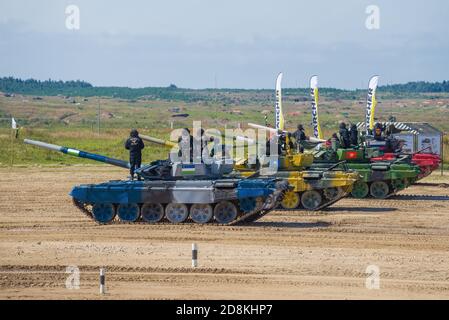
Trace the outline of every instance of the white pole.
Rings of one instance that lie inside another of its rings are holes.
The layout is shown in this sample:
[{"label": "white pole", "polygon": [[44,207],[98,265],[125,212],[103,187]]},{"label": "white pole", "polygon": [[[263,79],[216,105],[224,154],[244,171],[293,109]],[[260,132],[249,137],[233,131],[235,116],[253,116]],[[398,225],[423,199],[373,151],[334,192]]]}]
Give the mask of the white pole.
[{"label": "white pole", "polygon": [[101,116],[100,101],[98,101],[98,116],[97,114],[98,120],[97,118],[98,124],[98,135],[100,135],[101,120]]},{"label": "white pole", "polygon": [[445,132],[442,132],[441,135],[441,145],[440,150],[441,166],[441,176],[443,176],[444,172],[444,140]]},{"label": "white pole", "polygon": [[13,141],[14,129],[11,129],[10,138],[10,165],[12,168],[13,164],[13,154],[14,150],[13,149]]},{"label": "white pole", "polygon": [[192,245],[192,267],[194,268],[198,266],[198,248],[196,244],[194,242]]},{"label": "white pole", "polygon": [[100,294],[105,294],[105,272],[104,268],[100,268]]}]

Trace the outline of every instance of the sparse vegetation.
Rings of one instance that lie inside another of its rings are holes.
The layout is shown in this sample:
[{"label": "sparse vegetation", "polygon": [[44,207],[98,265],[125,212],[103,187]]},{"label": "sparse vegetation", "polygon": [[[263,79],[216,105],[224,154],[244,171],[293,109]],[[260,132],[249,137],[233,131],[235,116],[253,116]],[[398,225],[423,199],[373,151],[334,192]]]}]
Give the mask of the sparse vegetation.
[{"label": "sparse vegetation", "polygon": [[[174,128],[192,127],[192,121],[202,121],[204,127],[221,129],[238,127],[239,122],[243,129],[249,121],[263,124],[267,113],[269,123],[274,123],[273,104],[274,97],[273,90],[230,90],[226,89],[214,90],[198,90],[180,89],[173,85],[167,88],[149,88],[139,89],[121,88],[116,92],[129,92],[133,98],[107,96],[107,92],[80,81],[66,82],[64,86],[59,82],[29,82],[34,91],[24,94],[17,90],[5,90],[5,79],[12,83],[11,78],[3,78],[0,82],[3,92],[0,96],[0,165],[9,165],[11,152],[10,133],[10,118],[14,117],[22,128],[18,139],[13,140],[14,163],[23,165],[42,164],[70,164],[79,163],[88,164],[92,162],[26,146],[20,141],[25,137],[73,147],[126,160],[127,154],[122,145],[130,129],[134,127],[143,133],[168,139],[172,122]],[[401,92],[402,98],[396,97],[397,93],[385,91],[385,87],[380,87],[379,92],[379,103],[375,115],[381,120],[386,120],[392,115],[400,121],[427,121],[442,131],[449,132],[449,94],[444,92],[432,93],[415,93],[411,95]],[[334,89],[321,89],[319,108],[323,131],[327,137],[337,130],[338,121],[355,122],[363,120],[365,109],[365,90],[349,91]],[[294,129],[298,123],[304,123],[307,133],[311,132],[310,125],[311,113],[307,89],[284,89],[284,109],[288,128]],[[148,145],[144,153],[145,161],[166,157],[168,150],[154,145]],[[449,136],[444,139],[446,153],[445,160],[449,162]],[[147,89],[162,93],[158,98],[148,95]],[[40,90],[38,86],[54,86],[50,91]],[[98,134],[98,110],[100,110],[100,134]],[[88,96],[74,94],[80,90],[85,93],[90,92]],[[172,117],[179,113],[188,114],[188,117]],[[75,90],[60,94],[58,90]],[[166,93],[172,98],[162,98]],[[102,95],[95,95],[99,89]]]}]

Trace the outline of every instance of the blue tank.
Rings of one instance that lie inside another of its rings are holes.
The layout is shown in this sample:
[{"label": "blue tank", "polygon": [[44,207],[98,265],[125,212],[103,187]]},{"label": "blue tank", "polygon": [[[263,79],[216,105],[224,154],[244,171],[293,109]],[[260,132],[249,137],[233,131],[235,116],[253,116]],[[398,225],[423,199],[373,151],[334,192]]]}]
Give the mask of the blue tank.
[{"label": "blue tank", "polygon": [[[254,221],[264,216],[278,205],[289,188],[288,182],[280,179],[260,176],[242,177],[233,171],[233,165],[226,164],[222,161],[217,161],[211,164],[193,164],[173,163],[168,160],[157,160],[140,168],[135,171],[140,180],[119,180],[96,184],[87,184],[75,186],[70,193],[75,205],[89,217],[101,224],[127,222],[137,222],[156,223],[165,221],[172,223],[183,223],[188,221],[201,224],[210,223],[225,225],[232,225]],[[129,168],[129,164],[125,161],[74,149],[38,141],[25,139],[25,143],[75,156],[106,163],[124,168]]]}]

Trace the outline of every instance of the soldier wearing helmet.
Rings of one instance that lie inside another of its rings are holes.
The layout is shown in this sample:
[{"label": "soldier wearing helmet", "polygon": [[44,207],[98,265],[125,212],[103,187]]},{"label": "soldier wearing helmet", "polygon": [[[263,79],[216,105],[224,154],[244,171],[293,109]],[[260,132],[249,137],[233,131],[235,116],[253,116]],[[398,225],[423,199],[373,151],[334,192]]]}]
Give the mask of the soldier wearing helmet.
[{"label": "soldier wearing helmet", "polygon": [[358,144],[358,131],[357,126],[356,124],[352,124],[350,128],[350,144],[353,146],[357,146]]},{"label": "soldier wearing helmet", "polygon": [[293,134],[293,136],[295,139],[296,149],[297,147],[298,152],[302,152],[304,151],[303,142],[308,139],[308,138],[305,133],[304,128],[302,124],[298,124],[297,129]]},{"label": "soldier wearing helmet", "polygon": [[339,126],[340,144],[342,148],[349,148],[350,146],[350,139],[349,132],[344,122],[341,122]]},{"label": "soldier wearing helmet", "polygon": [[132,129],[130,133],[130,137],[126,140],[125,147],[129,152],[130,171],[131,179],[132,181],[134,178],[134,173],[137,168],[140,168],[142,160],[142,154],[141,150],[144,149],[144,144],[142,140],[139,136],[139,134],[137,130],[136,129]]},{"label": "soldier wearing helmet", "polygon": [[383,136],[384,130],[384,128],[382,124],[380,123],[376,123],[374,127],[373,135],[375,140],[380,141],[384,141],[385,139],[384,134]]}]

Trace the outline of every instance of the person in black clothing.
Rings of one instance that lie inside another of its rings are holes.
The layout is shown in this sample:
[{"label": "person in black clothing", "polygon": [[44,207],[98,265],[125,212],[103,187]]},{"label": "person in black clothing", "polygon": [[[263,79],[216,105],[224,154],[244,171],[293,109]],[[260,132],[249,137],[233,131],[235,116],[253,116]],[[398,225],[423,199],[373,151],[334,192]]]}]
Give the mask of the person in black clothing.
[{"label": "person in black clothing", "polygon": [[179,148],[178,155],[181,159],[184,162],[189,163],[193,163],[193,137],[190,132],[189,128],[184,128],[181,134],[182,135],[178,137],[178,144]]},{"label": "person in black clothing", "polygon": [[384,141],[385,139],[384,134],[383,136],[384,130],[385,128],[383,127],[381,123],[376,123],[374,128],[373,135],[375,140],[380,141]]},{"label": "person in black clothing", "polygon": [[349,148],[350,146],[350,141],[349,132],[344,122],[341,122],[339,126],[340,144],[342,148]]},{"label": "person in black clothing", "polygon": [[193,157],[194,162],[200,163],[204,163],[205,159],[209,160],[211,159],[207,159],[213,156],[213,150],[209,153],[208,144],[209,142],[213,142],[214,138],[213,137],[209,137],[205,135],[205,131],[202,127],[200,129],[196,131],[195,135],[193,138],[194,141],[193,146]]},{"label": "person in black clothing", "polygon": [[340,143],[337,133],[333,133],[330,140],[331,145],[332,147],[332,140],[335,140],[336,148],[337,150],[340,146]]},{"label": "person in black clothing", "polygon": [[400,152],[403,146],[403,140],[401,140],[397,139],[394,135],[400,133],[402,130],[395,127],[394,123],[390,123],[386,128],[385,130],[386,148],[387,146],[386,152]]},{"label": "person in black clothing", "polygon": [[[291,135],[289,133],[283,132],[279,134],[278,143],[278,153],[279,155],[283,155],[286,153],[287,149],[287,135],[290,139]],[[290,143],[289,141],[289,146],[291,146]]]},{"label": "person in black clothing", "polygon": [[[205,158],[214,157],[214,148],[210,153],[208,147],[208,142],[214,142],[214,137],[206,137],[204,129],[200,128],[199,130],[196,130],[194,137],[188,128],[184,128],[180,137],[178,137],[178,144],[179,148],[178,155],[181,159],[182,162],[191,163],[204,163]],[[215,143],[219,143],[218,139]]]},{"label": "person in black clothing", "polygon": [[358,144],[358,133],[357,126],[356,124],[352,124],[350,128],[350,145],[355,146],[359,145]]},{"label": "person in black clothing", "polygon": [[303,141],[307,140],[307,137],[304,131],[304,128],[302,124],[298,124],[297,129],[293,134],[293,136],[295,139],[296,146],[298,151],[301,152],[305,151],[304,150],[304,148],[302,144]]},{"label": "person in black clothing", "polygon": [[138,132],[136,129],[132,129],[130,133],[130,137],[126,140],[125,147],[129,151],[130,157],[129,156],[130,168],[130,172],[131,178],[133,181],[134,177],[134,173],[137,168],[140,168],[142,159],[142,155],[141,150],[144,149],[144,144],[141,138],[139,137]]},{"label": "person in black clothing", "polygon": [[307,139],[306,134],[305,136],[304,128],[302,124],[300,124],[297,126],[297,130],[293,133],[293,137],[294,136],[296,141],[303,141]]}]

